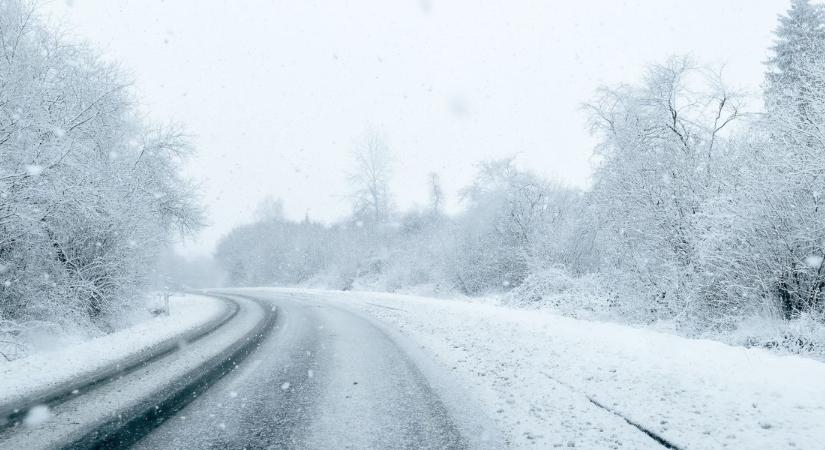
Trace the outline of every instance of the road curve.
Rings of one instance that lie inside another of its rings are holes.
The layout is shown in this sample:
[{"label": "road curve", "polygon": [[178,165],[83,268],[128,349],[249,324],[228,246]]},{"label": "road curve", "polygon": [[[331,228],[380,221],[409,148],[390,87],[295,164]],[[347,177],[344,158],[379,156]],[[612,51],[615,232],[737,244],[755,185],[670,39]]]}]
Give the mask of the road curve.
[{"label": "road curve", "polygon": [[247,299],[235,299],[238,308],[235,314],[220,326],[190,342],[180,341],[178,349],[155,356],[117,375],[92,383],[49,405],[47,416],[43,421],[30,425],[13,424],[0,431],[0,449],[81,448],[116,448],[127,446],[151,428],[141,425],[146,419],[161,420],[187,402],[190,398],[182,398],[181,394],[198,394],[212,382],[233,367],[234,363],[255,347],[274,321],[274,314],[269,307]]},{"label": "road curve", "polygon": [[257,351],[235,370],[135,445],[138,449],[255,448],[323,449],[328,448],[464,448],[495,447],[494,443],[479,444],[479,436],[470,436],[455,418],[456,407],[448,408],[410,357],[382,328],[356,313],[331,306],[319,300],[291,298],[282,294],[256,293],[255,298],[270,301],[278,310],[275,328],[261,343]]}]

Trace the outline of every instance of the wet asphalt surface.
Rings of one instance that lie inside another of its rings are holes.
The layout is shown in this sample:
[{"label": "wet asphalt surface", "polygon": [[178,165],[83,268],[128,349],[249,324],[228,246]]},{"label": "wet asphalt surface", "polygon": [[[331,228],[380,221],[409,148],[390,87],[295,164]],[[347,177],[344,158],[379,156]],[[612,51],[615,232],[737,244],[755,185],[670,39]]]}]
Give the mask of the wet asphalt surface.
[{"label": "wet asphalt surface", "polygon": [[364,448],[387,449],[468,448],[466,443],[444,405],[411,360],[387,334],[357,314],[316,301],[262,293],[253,296],[265,299],[278,310],[275,327],[258,348],[231,372],[136,444],[135,448],[154,449],[331,449]]}]

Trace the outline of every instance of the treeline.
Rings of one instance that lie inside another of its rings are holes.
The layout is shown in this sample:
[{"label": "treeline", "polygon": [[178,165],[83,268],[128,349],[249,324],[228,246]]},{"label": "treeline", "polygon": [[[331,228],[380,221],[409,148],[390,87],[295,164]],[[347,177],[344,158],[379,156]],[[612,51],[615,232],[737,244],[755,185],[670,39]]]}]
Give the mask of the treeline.
[{"label": "treeline", "polygon": [[11,346],[20,332],[35,324],[106,327],[111,314],[135,298],[150,279],[158,252],[166,245],[173,231],[190,231],[201,219],[192,199],[192,188],[178,176],[178,162],[190,152],[185,139],[176,129],[149,127],[138,113],[125,76],[113,64],[105,63],[89,48],[69,42],[39,19],[34,4],[12,0],[0,2],[0,342]]},{"label": "treeline", "polygon": [[724,330],[751,316],[822,321],[825,316],[825,247],[823,191],[825,187],[825,18],[821,7],[794,0],[786,16],[781,18],[772,57],[768,62],[762,106],[745,111],[743,95],[724,84],[720,73],[697,65],[689,58],[675,58],[651,67],[638,83],[602,88],[587,107],[592,131],[600,138],[592,187],[585,191],[569,189],[518,168],[512,159],[481,163],[475,181],[461,192],[463,212],[453,215],[443,214],[443,196],[437,176],[432,175],[429,207],[396,214],[387,185],[391,171],[389,152],[381,139],[371,136],[354,152],[358,169],[352,174],[354,212],[350,218],[331,226],[286,221],[280,213],[260,215],[258,223],[237,228],[221,242],[216,255],[236,284],[315,284],[344,289],[370,287],[391,290],[427,284],[432,290],[456,290],[471,295],[508,290],[516,301],[553,303],[557,307],[610,313],[638,322],[666,321],[691,330]]},{"label": "treeline", "polygon": [[[549,183],[531,174],[518,170],[511,159],[482,163],[476,181],[462,193],[467,210],[459,216],[448,216],[443,211],[444,198],[437,175],[430,176],[431,199],[428,206],[401,214],[393,213],[385,181],[357,184],[363,188],[356,192],[356,212],[348,219],[328,227],[308,220],[294,222],[284,219],[280,202],[268,200],[262,206],[256,223],[236,228],[219,242],[216,257],[228,273],[230,283],[242,285],[280,284],[310,284],[350,290],[355,287],[395,290],[406,287],[428,285],[432,290],[451,291],[459,290],[468,294],[477,294],[516,287],[539,262],[569,250],[577,244],[566,245],[563,252],[559,246],[567,240],[566,232],[582,204],[582,194]],[[373,136],[366,148],[378,143]]]}]

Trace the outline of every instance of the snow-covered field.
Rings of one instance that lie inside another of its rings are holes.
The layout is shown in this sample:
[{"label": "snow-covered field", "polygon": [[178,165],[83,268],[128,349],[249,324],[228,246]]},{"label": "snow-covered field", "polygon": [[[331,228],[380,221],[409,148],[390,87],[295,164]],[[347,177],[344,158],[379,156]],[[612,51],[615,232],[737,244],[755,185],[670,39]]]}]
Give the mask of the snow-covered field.
[{"label": "snow-covered field", "polygon": [[763,350],[734,347],[712,341],[691,339],[615,324],[577,320],[539,311],[526,311],[481,303],[377,293],[318,291],[291,289],[286,292],[320,294],[332,302],[357,308],[403,332],[461,380],[470,393],[482,402],[514,447],[661,448],[659,444],[625,419],[647,429],[679,448],[818,449],[825,447],[825,364],[796,356],[781,356]]},{"label": "snow-covered field", "polygon": [[170,315],[143,321],[120,331],[84,342],[78,343],[58,350],[41,352],[0,366],[0,406],[14,404],[19,401],[38,397],[39,393],[77,378],[86,377],[121,361],[135,357],[156,346],[196,329],[225,315],[228,307],[226,303],[214,298],[194,295],[178,295],[170,298]]}]

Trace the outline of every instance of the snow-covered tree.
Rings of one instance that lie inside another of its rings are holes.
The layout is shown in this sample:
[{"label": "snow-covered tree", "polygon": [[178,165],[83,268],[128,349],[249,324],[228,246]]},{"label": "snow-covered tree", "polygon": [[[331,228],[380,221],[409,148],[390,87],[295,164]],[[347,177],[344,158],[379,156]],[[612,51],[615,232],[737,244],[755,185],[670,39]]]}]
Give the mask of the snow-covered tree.
[{"label": "snow-covered tree", "polygon": [[[588,108],[592,129],[600,139],[595,155],[597,165],[591,189],[582,192],[559,185],[518,167],[512,158],[480,163],[476,178],[462,193],[463,211],[451,215],[444,212],[444,193],[435,174],[428,179],[429,201],[425,207],[394,215],[388,189],[391,161],[385,143],[370,134],[355,151],[356,169],[353,174],[354,213],[340,223],[314,231],[294,224],[253,224],[227,237],[226,249],[234,248],[237,258],[222,258],[241,277],[257,274],[249,283],[318,280],[339,288],[368,287],[393,290],[418,284],[476,294],[519,287],[513,297],[521,301],[543,300],[541,292],[568,289],[599,292],[591,298],[610,313],[635,321],[667,320],[691,330],[734,328],[744,317],[768,313],[788,321],[806,317],[825,323],[825,203],[825,12],[806,0],[793,0],[788,14],[781,17],[766,75],[764,112],[744,114],[742,96],[725,85],[719,72],[697,66],[689,58],[677,57],[649,68],[641,82],[601,89]],[[296,261],[293,247],[308,249],[321,242],[299,275],[286,261]],[[588,309],[586,302],[554,294],[553,298],[572,303],[569,310]],[[234,268],[232,264],[256,266]]]},{"label": "snow-covered tree", "polygon": [[825,56],[825,13],[821,5],[812,5],[809,0],[792,0],[791,6],[786,15],[780,16],[774,46],[772,47],[773,55],[768,61],[768,70],[766,76],[766,85],[765,100],[769,111],[784,110],[781,114],[790,115],[797,121],[810,124],[809,97],[825,88],[825,82],[812,67],[818,65]]},{"label": "snow-covered tree", "polygon": [[350,183],[352,187],[352,196],[355,215],[360,220],[378,225],[386,223],[391,216],[393,204],[389,186],[392,174],[392,165],[393,159],[390,149],[383,138],[375,132],[370,132],[365,135],[357,145],[353,153],[354,167],[349,176]]},{"label": "snow-covered tree", "polygon": [[462,198],[466,205],[465,211],[455,219],[454,230],[456,243],[455,262],[451,265],[458,288],[467,293],[476,293],[494,290],[507,290],[520,284],[532,267],[544,265],[542,259],[557,259],[557,263],[562,264],[560,253],[549,251],[554,244],[563,245],[559,231],[565,228],[558,225],[569,216],[567,208],[572,205],[570,199],[575,196],[573,192],[552,184],[532,173],[518,169],[513,158],[481,162],[475,181],[463,191]]},{"label": "snow-covered tree", "polygon": [[712,291],[720,294],[716,299],[737,317],[736,311],[771,310],[788,320],[810,312],[821,313],[825,308],[822,298],[825,287],[825,271],[821,263],[825,252],[822,239],[825,219],[822,202],[822,191],[825,184],[825,39],[825,17],[821,7],[802,0],[794,0],[786,16],[780,17],[774,54],[768,63],[765,93],[767,112],[752,124],[752,133],[740,150],[738,169],[730,172],[716,204],[718,212],[708,240],[708,263],[717,280]]},{"label": "snow-covered tree", "polygon": [[254,216],[256,221],[260,221],[283,220],[285,217],[283,200],[275,198],[271,196],[267,196],[259,203],[255,210]]},{"label": "snow-covered tree", "polygon": [[103,62],[87,47],[66,42],[41,23],[32,4],[6,0],[0,3],[0,165],[0,320],[47,320],[64,324],[93,323],[103,326],[109,313],[129,302],[148,281],[157,255],[176,231],[188,232],[199,225],[200,215],[194,204],[192,187],[179,177],[178,164],[190,152],[184,136],[174,128],[154,128],[146,125],[137,113],[124,76],[113,66]]},{"label": "snow-covered tree", "polygon": [[227,273],[230,284],[246,286],[263,285],[289,285],[305,282],[325,269],[333,257],[332,250],[334,246],[332,231],[320,224],[313,222],[308,218],[300,222],[291,221],[283,215],[283,202],[268,196],[261,201],[256,208],[255,222],[237,227],[231,231],[219,241],[215,254],[215,259]]},{"label": "snow-covered tree", "polygon": [[440,215],[443,213],[445,196],[442,186],[440,177],[437,173],[433,172],[428,174],[429,188],[429,204],[431,213],[435,215]]},{"label": "snow-covered tree", "polygon": [[601,160],[590,197],[590,202],[601,221],[605,251],[604,270],[616,274],[617,283],[628,283],[628,291],[643,302],[641,309],[653,317],[671,318],[695,313],[695,281],[699,274],[697,244],[701,227],[699,218],[720,177],[725,177],[720,133],[739,115],[740,104],[736,96],[724,88],[715,75],[698,69],[686,58],[673,58],[665,64],[652,66],[640,86],[624,85],[614,89],[604,89],[590,107],[593,128],[602,138],[598,153]]}]

